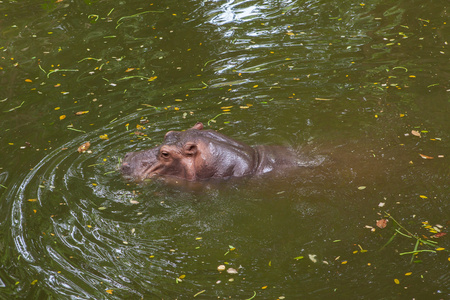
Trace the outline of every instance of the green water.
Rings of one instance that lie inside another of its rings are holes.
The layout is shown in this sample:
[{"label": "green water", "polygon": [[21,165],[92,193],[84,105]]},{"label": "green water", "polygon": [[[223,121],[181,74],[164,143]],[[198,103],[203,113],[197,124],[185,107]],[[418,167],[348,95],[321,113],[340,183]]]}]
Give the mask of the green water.
[{"label": "green water", "polygon": [[[445,1],[218,1],[30,1],[2,1],[0,5],[0,299],[9,299],[247,299],[439,299],[450,297],[448,238],[449,212],[449,101],[450,97],[449,6]],[[153,181],[143,186],[124,181],[116,169],[125,152],[149,148],[159,144],[167,131],[187,129],[200,120],[207,127],[250,144],[280,144],[290,146],[307,162],[323,162],[282,175],[204,183],[194,188]],[[78,147],[89,140],[90,151],[79,154]],[[375,224],[382,219],[389,219],[383,230]],[[217,271],[223,263],[229,271]]]}]

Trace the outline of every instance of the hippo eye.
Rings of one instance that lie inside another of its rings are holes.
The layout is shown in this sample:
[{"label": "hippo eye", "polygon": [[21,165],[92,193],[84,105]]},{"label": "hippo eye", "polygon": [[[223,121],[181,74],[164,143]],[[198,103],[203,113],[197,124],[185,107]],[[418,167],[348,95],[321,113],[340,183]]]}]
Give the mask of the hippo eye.
[{"label": "hippo eye", "polygon": [[164,151],[162,152],[161,153],[161,157],[165,158],[169,158],[170,155],[169,152]]}]

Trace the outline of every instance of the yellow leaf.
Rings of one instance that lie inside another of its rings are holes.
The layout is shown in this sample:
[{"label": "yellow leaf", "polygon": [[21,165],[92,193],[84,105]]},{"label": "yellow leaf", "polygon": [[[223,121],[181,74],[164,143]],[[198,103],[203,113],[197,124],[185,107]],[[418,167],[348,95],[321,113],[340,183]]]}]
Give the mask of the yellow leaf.
[{"label": "yellow leaf", "polygon": [[419,197],[423,199],[427,199],[428,197],[424,195],[420,195]]},{"label": "yellow leaf", "polygon": [[55,107],[54,110],[60,110],[60,107]]},{"label": "yellow leaf", "polygon": [[267,286],[263,286],[262,289],[267,289]]},{"label": "yellow leaf", "polygon": [[101,138],[99,139],[108,140],[109,139],[107,134],[105,134],[98,136]]},{"label": "yellow leaf", "polygon": [[78,111],[80,112],[76,112],[75,115],[79,116],[80,115],[86,114],[90,111]]},{"label": "yellow leaf", "polygon": [[153,81],[158,78],[156,77],[158,76],[155,76],[151,77],[147,80],[149,81]]},{"label": "yellow leaf", "polygon": [[394,279],[394,281],[397,285],[398,284],[401,282],[397,279]]},{"label": "yellow leaf", "polygon": [[187,276],[183,274],[184,275],[180,275],[179,278],[179,279],[183,279]]},{"label": "yellow leaf", "polygon": [[442,247],[441,247],[439,248],[437,248],[436,251],[441,251],[446,249]]},{"label": "yellow leaf", "polygon": [[58,118],[61,120],[65,119],[66,117],[66,115],[62,115]]},{"label": "yellow leaf", "polygon": [[36,199],[28,199],[29,202],[36,202],[38,200]]},{"label": "yellow leaf", "polygon": [[128,68],[124,71],[126,72],[130,72],[134,70],[134,68]]},{"label": "yellow leaf", "polygon": [[25,79],[25,82],[27,82],[31,83],[33,81],[30,79]]},{"label": "yellow leaf", "polygon": [[37,283],[38,281],[39,280],[35,280],[31,282],[31,285],[33,285]]},{"label": "yellow leaf", "polygon": [[348,261],[342,261],[341,265],[342,264],[347,264]]},{"label": "yellow leaf", "polygon": [[111,289],[105,291],[109,294],[113,294],[113,290]]},{"label": "yellow leaf", "polygon": [[405,273],[405,276],[409,276],[413,273],[412,272],[409,272]]}]

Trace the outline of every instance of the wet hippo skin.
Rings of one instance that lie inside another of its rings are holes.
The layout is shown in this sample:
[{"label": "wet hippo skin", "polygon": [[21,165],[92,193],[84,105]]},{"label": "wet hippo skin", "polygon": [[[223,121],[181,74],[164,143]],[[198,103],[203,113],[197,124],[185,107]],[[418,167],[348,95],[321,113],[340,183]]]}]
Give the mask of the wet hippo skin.
[{"label": "wet hippo skin", "polygon": [[181,178],[190,181],[206,180],[212,178],[220,178],[239,177],[251,175],[257,175],[294,166],[296,165],[296,156],[290,149],[280,146],[262,145],[253,147],[232,139],[213,130],[203,130],[203,123],[198,123],[184,132],[170,131],[164,136],[164,141],[160,146],[147,150],[136,152],[130,152],[125,155],[121,168],[121,172],[126,178],[136,181],[141,181],[156,176]]}]

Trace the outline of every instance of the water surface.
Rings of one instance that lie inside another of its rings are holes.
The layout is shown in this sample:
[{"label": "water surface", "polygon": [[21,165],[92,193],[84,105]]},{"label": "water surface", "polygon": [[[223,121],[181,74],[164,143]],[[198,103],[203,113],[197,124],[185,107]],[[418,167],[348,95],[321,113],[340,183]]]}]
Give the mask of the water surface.
[{"label": "water surface", "polygon": [[[449,272],[448,237],[449,197],[449,113],[450,71],[448,41],[450,35],[449,6],[443,1],[232,1],[58,1],[0,2],[0,227],[0,298],[53,299],[243,299],[288,299],[359,298],[444,299],[449,296]],[[125,153],[158,145],[168,130],[185,130],[198,122],[248,144],[280,144],[295,148],[305,160],[325,160],[321,165],[279,175],[205,183],[193,189],[154,181],[141,185],[124,181],[116,169]],[[89,140],[90,151],[79,154],[78,147]],[[429,247],[407,234],[437,243]],[[387,227],[381,230],[375,223],[387,218]],[[229,271],[218,272],[217,267],[224,264]]]}]

